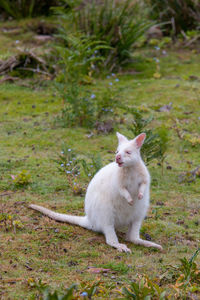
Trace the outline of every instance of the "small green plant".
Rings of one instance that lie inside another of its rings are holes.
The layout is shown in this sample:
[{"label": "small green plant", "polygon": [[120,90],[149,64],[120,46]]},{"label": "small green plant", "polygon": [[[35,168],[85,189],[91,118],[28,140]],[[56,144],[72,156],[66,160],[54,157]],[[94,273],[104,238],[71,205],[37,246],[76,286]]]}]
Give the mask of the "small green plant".
[{"label": "small green plant", "polygon": [[84,172],[89,178],[92,178],[103,166],[102,160],[100,154],[96,154],[96,155],[91,156],[90,160],[88,161],[84,159],[81,159],[80,161],[82,165]]},{"label": "small green plant", "polygon": [[29,174],[27,170],[22,170],[21,172],[16,175],[11,175],[11,177],[16,188],[17,187],[22,187],[28,185],[30,182],[31,175]]},{"label": "small green plant", "polygon": [[200,284],[200,271],[198,268],[196,262],[195,264],[195,259],[196,259],[200,251],[200,248],[198,248],[195,253],[194,253],[190,259],[188,259],[185,257],[182,259],[180,259],[181,264],[176,268],[176,270],[178,274],[178,278],[176,282],[176,284],[186,287],[189,284]]},{"label": "small green plant", "polygon": [[63,300],[84,299],[93,299],[92,297],[96,295],[101,296],[101,295],[106,293],[105,290],[99,281],[92,282],[88,283],[87,282],[83,282],[79,285],[75,284],[71,284],[71,285],[67,290],[62,292],[58,292],[58,290],[54,290],[52,293],[50,286],[44,283],[40,280],[36,282],[33,278],[29,278],[27,281],[28,285],[37,289],[39,292],[42,298],[39,299],[46,300]]},{"label": "small green plant", "polygon": [[64,294],[60,294],[56,289],[54,292],[51,292],[49,287],[45,285],[46,286],[39,286],[39,289],[42,293],[42,300],[70,300],[74,299],[74,291],[76,290],[77,286],[76,284],[72,284],[67,290]]},{"label": "small green plant", "polygon": [[164,172],[164,161],[166,158],[166,152],[168,148],[169,140],[169,136],[167,128],[163,125],[162,126],[156,129],[156,134],[158,135],[158,139],[157,141],[159,144],[159,154],[158,159],[161,165],[162,169],[162,175]]},{"label": "small green plant", "polygon": [[127,288],[128,287],[123,287],[122,292],[125,297],[125,299],[146,300],[157,299],[162,300],[167,299],[165,295],[166,295],[166,291],[162,288],[156,283],[152,281],[146,276],[144,276],[137,282],[132,282],[130,286]]},{"label": "small green plant", "polygon": [[15,234],[17,229],[22,229],[24,227],[23,223],[19,220],[16,219],[16,217],[7,213],[0,213],[0,225],[2,225],[6,231],[13,230]]},{"label": "small green plant", "polygon": [[111,117],[113,118],[116,113],[116,109],[118,108],[119,100],[120,89],[116,87],[116,83],[120,81],[119,80],[114,73],[112,73],[106,77],[110,80],[105,91],[97,100],[97,119],[102,119],[113,116]]},{"label": "small green plant", "polygon": [[88,157],[82,157],[84,156],[77,153],[72,149],[65,145],[63,145],[62,150],[58,157],[55,161],[58,165],[58,169],[60,173],[65,174],[65,175],[67,179],[68,185],[71,189],[74,195],[83,195],[86,189],[86,184],[84,183],[85,179],[84,173],[90,181],[93,176],[94,176],[103,165],[101,156],[98,154],[92,155]]},{"label": "small green plant", "polygon": [[68,185],[71,189],[74,195],[82,195],[85,191],[85,187],[81,184],[80,179],[80,160],[79,160],[75,151],[65,145],[63,145],[62,150],[58,157],[59,158],[54,161],[58,164],[58,168],[59,172],[64,173],[67,179]]}]

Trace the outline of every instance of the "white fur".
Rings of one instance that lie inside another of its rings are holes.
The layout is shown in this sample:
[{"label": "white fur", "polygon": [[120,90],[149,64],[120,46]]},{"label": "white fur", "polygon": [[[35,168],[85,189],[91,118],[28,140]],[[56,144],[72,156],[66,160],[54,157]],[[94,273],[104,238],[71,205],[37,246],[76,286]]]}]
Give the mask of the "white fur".
[{"label": "white fur", "polygon": [[141,134],[133,140],[129,140],[121,134],[117,133],[119,143],[116,156],[116,162],[111,163],[102,168],[94,177],[89,184],[86,194],[85,201],[85,216],[81,217],[56,213],[37,205],[30,205],[29,207],[39,211],[53,219],[58,221],[72,223],[94,231],[101,232],[105,235],[106,243],[114,247],[120,251],[131,252],[129,248],[124,244],[119,243],[115,230],[121,227],[128,226],[128,231],[126,237],[127,240],[146,247],[154,247],[162,250],[161,246],[152,242],[141,239],[139,233],[142,222],[146,215],[149,205],[149,197],[150,177],[149,173],[140,156],[140,148],[145,138],[145,134]]}]

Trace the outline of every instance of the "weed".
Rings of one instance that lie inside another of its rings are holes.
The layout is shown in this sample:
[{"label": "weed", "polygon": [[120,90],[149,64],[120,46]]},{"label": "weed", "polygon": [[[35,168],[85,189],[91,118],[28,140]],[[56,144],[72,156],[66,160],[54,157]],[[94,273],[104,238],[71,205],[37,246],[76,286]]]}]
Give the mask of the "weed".
[{"label": "weed", "polygon": [[75,297],[73,297],[74,293],[74,290],[76,290],[77,286],[76,284],[72,284],[67,290],[64,294],[60,294],[56,289],[54,292],[51,292],[49,287],[45,285],[41,285],[41,283],[38,287],[38,288],[42,294],[42,299],[45,300],[71,300]]},{"label": "weed", "polygon": [[82,157],[72,149],[65,145],[63,145],[61,153],[55,161],[58,165],[59,172],[64,173],[67,178],[67,180],[68,184],[72,191],[74,195],[83,195],[86,189],[85,185],[81,183],[85,178],[83,178],[83,174],[84,172],[88,179],[90,179],[97,173],[99,169],[101,169],[103,165],[101,157],[99,154],[93,155],[88,158],[88,157],[84,158]]},{"label": "weed", "polygon": [[144,276],[137,282],[132,282],[129,288],[124,287],[122,290],[122,292],[126,297],[126,299],[145,300],[150,299],[148,300],[155,299],[163,300],[165,299],[166,291],[162,288],[156,283],[152,281],[146,276]]},{"label": "weed", "polygon": [[11,177],[16,188],[17,187],[22,187],[28,185],[30,182],[31,175],[29,174],[27,170],[22,170],[21,172],[16,175],[11,175]]},{"label": "weed", "polygon": [[58,165],[58,169],[62,174],[64,173],[67,179],[68,185],[71,189],[74,195],[82,195],[85,191],[85,187],[82,186],[80,182],[80,160],[79,160],[75,151],[67,146],[68,145],[63,145],[61,153],[58,155],[58,159],[54,160]]},{"label": "weed", "polygon": [[89,162],[84,159],[81,159],[81,163],[84,171],[87,177],[92,178],[103,166],[102,160],[100,154],[97,154],[92,156],[91,157]]},{"label": "weed", "polygon": [[0,226],[2,223],[2,225],[6,231],[13,230],[15,234],[17,229],[22,229],[24,227],[23,223],[19,220],[18,220],[13,216],[9,214],[5,213],[0,213]]},{"label": "weed", "polygon": [[200,284],[200,272],[198,268],[197,269],[197,264],[194,262],[198,255],[200,251],[200,249],[199,247],[189,260],[185,257],[182,259],[180,259],[181,264],[177,267],[176,268],[177,274],[178,272],[178,277],[176,281],[176,286],[180,286],[185,287],[189,284]]}]

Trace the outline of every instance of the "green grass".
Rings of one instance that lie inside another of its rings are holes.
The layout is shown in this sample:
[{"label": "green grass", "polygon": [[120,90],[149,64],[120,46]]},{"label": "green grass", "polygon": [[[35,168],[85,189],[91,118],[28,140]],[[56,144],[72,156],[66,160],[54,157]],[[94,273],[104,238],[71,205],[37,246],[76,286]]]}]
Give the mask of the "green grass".
[{"label": "green grass", "polygon": [[[167,56],[160,56],[161,78],[157,80],[152,77],[155,72],[155,65],[150,58],[156,55],[152,50],[149,55],[150,61],[130,66],[132,70],[136,69],[141,73],[129,75],[128,71],[117,75],[120,81],[114,84],[122,88],[120,98],[123,103],[136,106],[143,110],[145,115],[154,114],[153,126],[157,127],[164,123],[169,130],[170,140],[163,176],[160,168],[155,161],[149,167],[152,179],[151,192],[151,205],[148,215],[142,226],[141,233],[144,238],[147,233],[155,241],[163,245],[164,251],[160,252],[127,243],[128,247],[132,249],[132,254],[119,253],[114,249],[105,244],[104,236],[78,227],[55,222],[27,208],[28,203],[44,205],[57,211],[81,215],[84,209],[84,198],[73,196],[64,177],[59,173],[54,160],[60,152],[63,142],[85,155],[100,153],[104,162],[114,159],[114,153],[117,143],[115,133],[108,135],[98,135],[88,138],[89,130],[78,128],[61,128],[54,121],[63,104],[54,93],[51,82],[45,87],[25,87],[14,84],[2,84],[0,92],[0,193],[0,213],[7,213],[22,221],[23,227],[15,232],[10,228],[7,232],[4,224],[0,223],[1,238],[0,249],[0,294],[2,299],[31,299],[37,290],[28,284],[28,279],[41,280],[55,288],[59,286],[67,287],[74,282],[78,283],[101,280],[103,286],[112,286],[117,289],[138,278],[138,274],[146,274],[150,277],[160,277],[166,272],[167,266],[177,264],[179,259],[185,256],[189,259],[199,245],[199,177],[192,183],[178,183],[179,174],[189,169],[188,160],[192,169],[200,164],[199,153],[200,147],[198,143],[194,146],[188,141],[179,138],[175,129],[175,123],[178,119],[180,130],[188,133],[192,136],[200,132],[199,98],[200,84],[199,56],[188,49],[182,52],[169,50]],[[10,176],[26,169],[31,174],[31,183],[23,188],[15,189]],[[90,89],[99,95],[103,93],[110,79],[96,79]],[[107,268],[112,271],[105,273],[95,274],[88,272],[88,267]],[[173,109],[169,112],[158,112],[157,108],[173,102]],[[120,124],[117,129],[124,134],[128,134],[125,124]],[[191,75],[197,76],[196,81],[189,80]],[[115,293],[111,291],[109,297],[116,299]],[[119,233],[120,243],[124,238],[123,233]],[[168,282],[162,286],[168,288]]]}]

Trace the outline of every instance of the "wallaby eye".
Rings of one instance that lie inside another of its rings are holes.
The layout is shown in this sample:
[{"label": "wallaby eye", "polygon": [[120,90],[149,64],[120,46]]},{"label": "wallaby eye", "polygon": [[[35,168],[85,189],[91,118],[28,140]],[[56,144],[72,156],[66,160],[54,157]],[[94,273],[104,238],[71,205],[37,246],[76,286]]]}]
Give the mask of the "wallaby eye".
[{"label": "wallaby eye", "polygon": [[131,151],[125,151],[126,154],[130,155],[131,153]]},{"label": "wallaby eye", "polygon": [[115,153],[116,154],[120,151],[116,150]]}]

